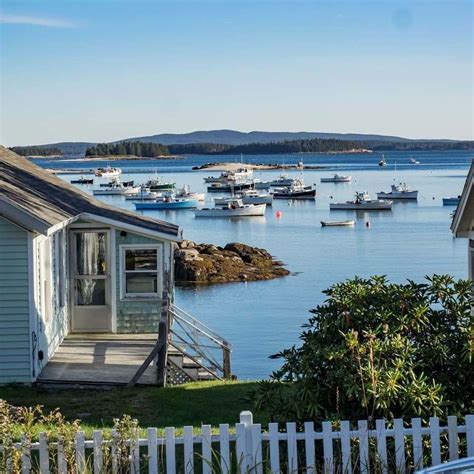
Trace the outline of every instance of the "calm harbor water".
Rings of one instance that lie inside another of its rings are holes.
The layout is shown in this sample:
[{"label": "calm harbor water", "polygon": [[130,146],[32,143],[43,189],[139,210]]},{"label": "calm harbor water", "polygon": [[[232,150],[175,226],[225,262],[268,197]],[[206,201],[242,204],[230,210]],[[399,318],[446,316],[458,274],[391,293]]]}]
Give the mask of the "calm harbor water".
[{"label": "calm harbor water", "polygon": [[[304,155],[304,164],[321,164],[328,169],[303,172],[306,184],[317,183],[317,199],[313,202],[275,202],[273,207],[268,209],[265,217],[239,220],[215,219],[195,219],[193,211],[146,211],[147,215],[177,223],[184,228],[184,238],[221,245],[236,241],[264,248],[284,263],[293,274],[286,278],[270,281],[181,288],[177,290],[177,304],[226,337],[233,344],[233,370],[240,379],[264,379],[280,364],[267,356],[298,343],[301,326],[309,316],[308,311],[324,301],[323,290],[332,284],[355,275],[366,276],[385,273],[392,281],[417,280],[434,273],[448,273],[460,278],[467,276],[466,241],[454,240],[449,229],[450,215],[454,208],[442,206],[441,197],[460,195],[473,154],[468,152],[430,152],[410,153],[395,152],[384,154],[389,166],[381,169],[376,165],[381,155]],[[183,159],[160,162],[136,161],[113,162],[123,169],[122,179],[143,182],[158,166],[158,172],[179,185],[189,184],[193,190],[205,191],[203,177],[217,173],[191,171],[191,166],[211,161],[234,161],[241,157],[192,156]],[[346,211],[329,211],[329,202],[350,199],[356,190],[367,190],[374,198],[376,192],[390,189],[390,184],[405,180],[411,188],[419,190],[418,202],[395,203],[393,212],[357,213]],[[107,163],[77,161],[59,162],[43,159],[35,161],[46,167],[88,168],[101,166]],[[245,157],[246,162],[295,163],[300,159],[300,155],[286,155]],[[356,228],[321,228],[320,221],[326,219],[344,219],[357,218]],[[352,174],[353,183],[335,184],[320,184],[320,177],[332,175],[335,171]],[[113,205],[134,209],[133,204],[119,197],[100,197]],[[255,176],[265,180],[277,177],[279,172],[256,172]],[[421,165],[411,165],[409,159],[414,155]],[[60,175],[64,179],[70,181],[73,175]],[[282,211],[282,218],[274,216],[277,211]],[[90,193],[93,187],[81,187]]]}]

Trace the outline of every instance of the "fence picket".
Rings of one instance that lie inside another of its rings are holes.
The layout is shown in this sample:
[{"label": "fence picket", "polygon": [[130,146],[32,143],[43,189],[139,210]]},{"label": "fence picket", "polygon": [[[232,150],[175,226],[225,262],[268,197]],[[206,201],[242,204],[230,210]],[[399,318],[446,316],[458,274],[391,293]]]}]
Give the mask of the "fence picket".
[{"label": "fence picket", "polygon": [[194,447],[193,430],[193,426],[185,426],[184,429],[184,470],[185,474],[192,474],[194,471]]},{"label": "fence picket", "polygon": [[474,415],[466,415],[465,420],[466,429],[467,447],[467,456],[470,457],[474,457]]},{"label": "fence picket", "polygon": [[77,472],[85,472],[85,457],[84,432],[80,431],[76,433],[75,442],[76,448],[75,452],[76,466]]},{"label": "fence picket", "polygon": [[57,465],[58,463],[57,470],[58,474],[67,474],[67,463],[65,458],[64,449],[64,440],[62,437],[58,439],[57,444]]},{"label": "fence picket", "polygon": [[315,447],[314,426],[314,422],[305,422],[304,425],[305,442],[306,474],[316,474],[315,461]]},{"label": "fence picket", "polygon": [[342,474],[348,474],[352,473],[351,447],[350,428],[350,422],[345,420],[341,422],[341,445],[342,467]]},{"label": "fence picket", "polygon": [[230,461],[229,431],[229,424],[219,424],[220,440],[220,471],[224,474],[228,474],[231,468]]},{"label": "fence picket", "polygon": [[401,474],[405,474],[406,470],[405,445],[404,427],[403,423],[403,419],[394,419],[395,451],[395,456],[396,472]]},{"label": "fence picket", "polygon": [[102,449],[103,435],[102,431],[94,430],[93,433],[93,462],[94,474],[101,474],[103,470],[103,462]]},{"label": "fence picket", "polygon": [[448,433],[449,455],[449,460],[454,460],[458,459],[458,441],[457,420],[457,416],[448,416],[447,419]]},{"label": "fence picket", "polygon": [[203,425],[201,429],[202,437],[202,474],[211,474],[212,470],[212,456],[211,433],[211,425]]},{"label": "fence picket", "polygon": [[50,469],[49,468],[49,449],[48,444],[47,437],[46,433],[42,432],[39,435],[39,458],[40,474],[49,474]]},{"label": "fence picket", "polygon": [[288,473],[296,473],[298,470],[297,449],[296,436],[296,423],[292,422],[288,422],[286,425],[287,429],[287,445],[288,467]]},{"label": "fence picket", "polygon": [[277,423],[269,423],[269,438],[270,460],[270,469],[273,474],[278,474],[280,471],[280,466],[279,443],[279,432]]},{"label": "fence picket", "polygon": [[241,473],[241,474],[245,474],[247,472],[246,463],[246,438],[245,425],[242,423],[237,423],[236,426],[236,446],[237,464]]},{"label": "fence picket", "polygon": [[22,474],[29,474],[29,473],[31,469],[31,452],[29,446],[29,441],[26,435],[22,435],[21,440],[21,448],[22,452],[21,457],[21,470]]},{"label": "fence picket", "polygon": [[377,452],[380,472],[383,474],[387,474],[388,472],[387,444],[386,441],[386,431],[385,420],[381,419],[376,419],[376,434]]},{"label": "fence picket", "polygon": [[441,464],[440,442],[440,438],[439,419],[436,417],[430,417],[429,426],[430,424],[430,430],[431,452],[431,465],[433,466]]},{"label": "fence picket", "polygon": [[167,474],[176,474],[176,470],[175,447],[175,431],[174,427],[166,427],[165,430],[166,457],[166,470]]},{"label": "fence picket", "polygon": [[133,433],[133,437],[130,441],[131,451],[131,474],[140,474],[140,456],[139,449],[140,449],[139,442],[139,431],[137,427]]},{"label": "fence picket", "polygon": [[359,454],[360,470],[361,474],[365,474],[369,472],[369,456],[368,429],[368,425],[367,420],[358,420],[359,442]]},{"label": "fence picket", "polygon": [[332,473],[334,469],[333,454],[332,426],[331,422],[326,421],[322,423],[323,437],[323,443],[324,465],[324,473]]},{"label": "fence picket", "polygon": [[158,474],[158,467],[157,444],[157,429],[152,427],[147,429],[148,440],[147,444],[148,466],[148,470],[149,474]]},{"label": "fence picket", "polygon": [[413,455],[413,461],[415,470],[423,469],[423,447],[422,443],[421,422],[421,418],[412,418],[412,433]]},{"label": "fence picket", "polygon": [[261,429],[261,425],[260,423],[252,425],[252,450],[254,471],[258,474],[263,474],[262,451]]},{"label": "fence picket", "polygon": [[118,472],[118,451],[117,447],[118,439],[118,434],[117,432],[114,428],[112,431],[111,456],[112,474],[117,474]]}]

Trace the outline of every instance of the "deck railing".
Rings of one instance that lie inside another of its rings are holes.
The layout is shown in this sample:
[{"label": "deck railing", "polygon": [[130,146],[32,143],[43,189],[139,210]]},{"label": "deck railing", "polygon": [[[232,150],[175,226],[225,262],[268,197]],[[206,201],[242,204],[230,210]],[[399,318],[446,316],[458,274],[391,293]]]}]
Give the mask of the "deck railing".
[{"label": "deck railing", "polygon": [[221,336],[200,321],[189,314],[174,304],[170,304],[169,310],[170,314],[170,344],[175,348],[191,359],[198,362],[204,369],[209,371],[217,379],[226,379],[231,378],[231,345]]},{"label": "deck railing", "polygon": [[[45,433],[39,434],[39,442],[29,443],[26,439],[13,448],[21,450],[22,473],[33,472],[45,473],[92,472],[96,474],[108,472],[129,472],[137,474],[141,472],[174,474],[178,473],[257,473],[304,472],[310,474],[323,473],[406,473],[459,458],[474,456],[474,415],[465,416],[464,424],[459,424],[456,416],[447,417],[447,425],[441,426],[439,418],[430,418],[429,424],[423,425],[419,418],[413,418],[409,424],[398,418],[389,427],[384,420],[377,420],[371,430],[366,419],[355,424],[342,420],[335,430],[332,422],[322,422],[322,429],[315,430],[313,422],[304,423],[299,430],[296,423],[287,423],[283,427],[271,422],[266,430],[252,420],[252,412],[241,412],[239,422],[232,427],[222,423],[215,432],[210,425],[202,425],[198,434],[192,426],[186,426],[178,436],[176,428],[168,427],[160,434],[156,428],[148,428],[146,438],[140,438],[137,431],[134,439],[120,440],[114,432],[108,437],[101,431],[94,431],[92,440],[85,440],[84,433],[76,433],[72,453],[69,445],[67,458],[63,442],[49,442]],[[11,446],[7,449],[0,448],[0,459],[4,465],[12,465],[8,458],[2,460],[1,456],[12,456]]]}]

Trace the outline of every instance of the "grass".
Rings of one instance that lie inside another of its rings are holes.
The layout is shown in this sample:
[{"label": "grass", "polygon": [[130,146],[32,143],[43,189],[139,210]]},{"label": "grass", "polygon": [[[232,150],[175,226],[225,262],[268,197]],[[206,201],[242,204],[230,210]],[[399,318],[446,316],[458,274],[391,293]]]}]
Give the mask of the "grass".
[{"label": "grass", "polygon": [[[244,410],[253,410],[249,395],[255,387],[255,382],[197,382],[183,385],[163,388],[147,387],[100,389],[48,389],[35,387],[15,386],[0,387],[0,398],[15,406],[28,406],[43,405],[45,413],[58,407],[68,420],[80,419],[82,428],[88,436],[95,429],[104,429],[108,432],[113,424],[113,418],[119,418],[125,413],[138,420],[141,428],[156,427],[161,430],[168,426],[174,426],[180,435],[183,426],[189,425],[198,428],[203,424],[210,424],[214,427],[221,423],[236,424],[239,420],[239,413]],[[254,413],[255,422],[268,423],[267,415],[260,413]],[[41,431],[43,427],[38,426],[37,431]]]}]

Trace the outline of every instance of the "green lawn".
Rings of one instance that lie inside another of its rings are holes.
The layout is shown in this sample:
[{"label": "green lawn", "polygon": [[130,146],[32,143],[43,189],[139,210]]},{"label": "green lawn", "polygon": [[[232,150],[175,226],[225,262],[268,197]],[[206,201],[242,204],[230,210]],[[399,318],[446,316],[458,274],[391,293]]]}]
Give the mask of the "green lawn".
[{"label": "green lawn", "polygon": [[[16,406],[28,406],[43,405],[45,412],[57,408],[70,420],[80,419],[83,430],[89,435],[93,429],[111,429],[114,419],[127,414],[138,420],[141,427],[152,427],[163,428],[171,425],[179,429],[186,425],[199,427],[203,424],[210,424],[215,427],[220,423],[235,424],[239,419],[239,413],[243,410],[252,410],[252,404],[248,396],[255,387],[255,382],[200,382],[165,388],[149,387],[102,389],[47,389],[32,387],[14,386],[0,387],[0,398]],[[267,417],[262,413],[254,413],[255,422],[267,423]],[[43,428],[39,425],[38,432]]]}]

